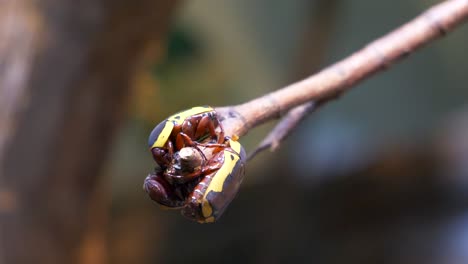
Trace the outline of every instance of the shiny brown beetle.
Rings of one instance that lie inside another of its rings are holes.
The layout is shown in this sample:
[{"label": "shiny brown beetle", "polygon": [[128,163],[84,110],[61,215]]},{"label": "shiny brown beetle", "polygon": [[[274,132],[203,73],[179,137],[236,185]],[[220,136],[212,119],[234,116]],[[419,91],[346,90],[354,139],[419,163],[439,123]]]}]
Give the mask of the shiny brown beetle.
[{"label": "shiny brown beetle", "polygon": [[[240,143],[232,139],[228,139],[225,146],[221,151],[217,151],[202,170],[201,175],[193,180],[182,184],[167,181],[163,171],[158,171],[150,175],[145,179],[144,188],[152,200],[167,208],[177,209],[182,208],[181,213],[186,217],[200,223],[209,223],[214,222],[219,218],[236,195],[242,182],[244,176],[246,157],[245,152]],[[191,153],[198,153],[195,150]]]},{"label": "shiny brown beetle", "polygon": [[[204,147],[217,147],[218,144],[222,144],[225,140],[224,136],[224,132],[220,123],[217,118],[215,110],[211,107],[207,106],[198,106],[178,113],[171,116],[156,126],[150,134],[148,142],[149,147],[155,161],[164,169],[169,166],[172,160],[174,153],[186,146],[195,146],[199,143],[204,142]],[[207,144],[206,140],[209,138],[211,139]]]}]

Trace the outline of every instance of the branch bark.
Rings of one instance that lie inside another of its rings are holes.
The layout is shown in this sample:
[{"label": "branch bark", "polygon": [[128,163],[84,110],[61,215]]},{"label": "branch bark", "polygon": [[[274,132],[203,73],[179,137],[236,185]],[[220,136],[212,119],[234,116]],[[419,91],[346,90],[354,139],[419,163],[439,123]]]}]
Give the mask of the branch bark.
[{"label": "branch bark", "polygon": [[[297,58],[297,68],[294,79],[303,78],[312,70],[319,69],[323,61],[324,54],[325,54],[330,41],[330,36],[333,30],[335,24],[337,5],[337,0],[325,0],[317,2],[310,17],[307,29],[304,33],[299,50]],[[320,102],[309,101],[304,104],[294,107],[288,111],[262,141],[248,156],[248,160],[252,159],[259,153],[267,149],[272,152],[279,148],[281,142],[287,138],[302,122],[309,114],[319,108]]]},{"label": "branch bark", "polygon": [[382,70],[387,69],[394,63],[406,57],[411,53],[428,43],[446,34],[467,20],[468,16],[468,0],[449,0],[436,5],[409,22],[379,39],[374,41],[350,56],[324,69],[317,74],[261,97],[240,105],[216,108],[227,135],[236,135],[241,136],[245,134],[252,128],[274,118],[278,118],[287,111],[296,106],[312,101],[323,104],[337,97],[358,83]]}]

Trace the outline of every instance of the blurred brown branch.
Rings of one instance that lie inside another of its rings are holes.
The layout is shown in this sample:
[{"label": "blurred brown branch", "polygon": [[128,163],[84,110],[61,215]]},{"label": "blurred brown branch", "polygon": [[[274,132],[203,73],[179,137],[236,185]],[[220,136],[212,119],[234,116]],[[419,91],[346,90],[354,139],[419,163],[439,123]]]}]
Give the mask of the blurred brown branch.
[{"label": "blurred brown branch", "polygon": [[[317,74],[261,97],[240,105],[217,108],[227,135],[236,135],[241,136],[245,134],[252,128],[269,120],[280,117],[284,113],[292,108],[311,101],[320,106],[337,97],[354,85],[378,72],[388,68],[394,63],[406,57],[414,51],[428,43],[446,34],[464,22],[468,17],[468,0],[450,0],[436,5],[401,27],[374,41],[350,56],[324,69]],[[268,146],[280,144],[274,140],[285,138],[281,134],[284,129],[279,129],[275,137],[270,134],[266,141],[273,140],[264,144]],[[297,118],[290,121],[295,122]],[[289,126],[285,125],[285,130]]]},{"label": "blurred brown branch", "polygon": [[[99,176],[114,135],[122,121],[129,96],[132,76],[144,62],[141,57],[149,48],[161,45],[177,2],[168,0],[106,1],[76,1],[72,0],[56,1],[7,0],[0,2],[0,242],[0,263],[103,263],[106,253],[82,243],[88,241],[105,240],[106,220],[98,219],[103,214],[94,214],[106,198],[99,189]],[[92,239],[84,239],[88,232],[102,232],[91,235]]]}]

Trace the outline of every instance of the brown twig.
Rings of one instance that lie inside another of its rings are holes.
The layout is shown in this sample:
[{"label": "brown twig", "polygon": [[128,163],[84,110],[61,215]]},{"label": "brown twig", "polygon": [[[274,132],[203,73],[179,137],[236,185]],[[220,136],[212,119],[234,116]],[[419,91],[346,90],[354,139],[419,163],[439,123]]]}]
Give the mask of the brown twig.
[{"label": "brown twig", "polygon": [[285,117],[276,125],[262,141],[248,156],[249,161],[259,153],[267,149],[274,151],[278,148],[280,144],[289,134],[293,130],[301,123],[307,115],[317,109],[316,103],[312,101],[299,106],[295,107],[289,111]]},{"label": "brown twig", "polygon": [[414,51],[428,43],[444,35],[468,19],[468,0],[449,0],[436,5],[409,22],[379,39],[374,41],[350,56],[326,68],[314,75],[291,85],[240,105],[216,108],[227,135],[236,135],[241,136],[245,134],[252,128],[274,118],[278,118],[284,113],[294,107],[312,101],[325,103],[338,96],[354,85],[378,72],[388,68],[394,63],[407,56]]},{"label": "brown twig", "polygon": [[[310,15],[307,29],[303,35],[298,48],[297,61],[297,68],[294,72],[294,80],[307,76],[310,71],[319,69],[323,61],[327,49],[330,45],[330,36],[335,24],[338,4],[338,0],[323,0],[317,2]],[[268,149],[272,152],[277,150],[282,142],[301,124],[305,117],[316,110],[320,103],[314,101],[310,101],[302,105],[297,106],[289,110],[287,114],[283,117],[261,142],[248,156],[248,161],[264,150]]]}]

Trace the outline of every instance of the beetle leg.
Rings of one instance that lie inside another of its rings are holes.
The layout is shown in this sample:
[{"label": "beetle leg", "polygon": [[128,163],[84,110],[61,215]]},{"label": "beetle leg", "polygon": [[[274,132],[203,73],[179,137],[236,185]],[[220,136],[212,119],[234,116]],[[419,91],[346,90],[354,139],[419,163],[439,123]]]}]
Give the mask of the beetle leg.
[{"label": "beetle leg", "polygon": [[179,151],[185,145],[186,146],[193,147],[199,151],[205,160],[206,160],[206,157],[204,153],[199,148],[199,146],[208,147],[224,147],[224,145],[214,146],[210,146],[210,144],[202,144],[192,140],[189,136],[182,132],[180,132],[178,136],[176,141],[178,142],[177,145],[180,146],[178,145],[183,146],[180,148],[178,147]]},{"label": "beetle leg", "polygon": [[185,146],[189,146],[192,147],[197,145],[197,142],[192,140],[186,133],[182,132],[180,132],[178,136],[178,138],[182,138],[181,139],[185,145]]},{"label": "beetle leg", "polygon": [[223,131],[221,136],[216,133],[215,121],[209,116],[207,115],[202,117],[198,124],[195,134],[195,138],[198,139],[203,138],[206,134],[207,130],[212,139],[218,138],[217,142],[219,143],[223,142],[219,140],[220,137],[224,139],[224,133]]},{"label": "beetle leg", "polygon": [[221,150],[220,152],[216,153],[204,167],[203,165],[202,172],[205,176],[206,175],[210,174],[217,170],[221,168],[221,167],[224,162],[224,154]]},{"label": "beetle leg", "polygon": [[188,135],[183,132],[181,132],[177,135],[176,140],[176,146],[177,150],[179,150],[186,146],[193,147],[194,147],[198,144],[196,142],[191,139]]},{"label": "beetle leg", "polygon": [[195,142],[196,144],[196,146],[202,146],[206,148],[225,148],[226,146],[226,144],[210,143],[204,143],[206,144]]},{"label": "beetle leg", "polygon": [[176,149],[179,150],[183,148],[184,146],[184,139],[182,135],[184,133],[180,132],[181,133],[177,134],[176,139]]},{"label": "beetle leg", "polygon": [[[219,144],[221,144],[225,142],[225,137],[224,130],[220,122],[218,121],[216,116],[212,116],[204,116],[200,121],[198,125],[197,130],[195,134],[195,138],[199,138],[200,137],[208,130],[209,133],[212,139],[218,139],[215,141]],[[220,129],[218,133],[216,131],[216,127],[219,127]]]},{"label": "beetle leg", "polygon": [[169,166],[171,158],[172,157],[170,153],[172,150],[173,149],[169,150],[169,156],[168,154],[168,150],[161,148],[156,148],[158,147],[151,149],[151,152],[153,157],[157,164],[163,168]]},{"label": "beetle leg", "polygon": [[197,170],[193,172],[192,173],[180,175],[176,175],[166,174],[166,176],[168,180],[169,181],[176,184],[184,184],[193,180],[197,178],[201,175],[203,171],[201,170]]},{"label": "beetle leg", "polygon": [[220,152],[226,148],[226,145],[225,144],[209,143],[207,144],[206,144],[201,145],[205,148],[215,148],[212,152],[212,154],[216,154]]},{"label": "beetle leg", "polygon": [[216,171],[220,169],[222,166],[222,164],[217,163],[213,165],[205,166],[203,169],[203,174],[207,175],[211,174]]},{"label": "beetle leg", "polygon": [[218,139],[217,143],[219,144],[223,144],[221,143],[225,142],[224,132],[222,129],[218,134]]},{"label": "beetle leg", "polygon": [[196,122],[197,120],[193,120],[194,121],[195,121],[195,124],[193,123],[192,122],[192,119],[187,119],[189,120],[185,120],[182,125],[181,132],[185,133],[189,138],[195,138],[195,132]]},{"label": "beetle leg", "polygon": [[173,144],[171,141],[168,141],[166,147],[168,151],[169,156],[169,160],[173,155],[174,153],[174,149]]},{"label": "beetle leg", "polygon": [[[214,150],[213,153],[217,153],[224,149],[226,146],[225,144],[211,143],[205,143],[205,144],[194,141],[191,140],[185,133],[181,132],[180,132],[177,138],[181,141],[183,140],[186,146],[190,146],[195,148],[201,153],[205,160],[207,159],[204,153],[203,152],[199,147],[208,148],[218,148]],[[181,142],[182,146],[184,145]]]},{"label": "beetle leg", "polygon": [[[210,116],[203,116],[198,123],[197,127],[196,128],[194,138],[198,139],[205,135],[207,129],[209,129],[210,123],[212,127],[213,125],[209,117]],[[213,134],[212,135],[210,130],[211,137]]]},{"label": "beetle leg", "polygon": [[220,132],[218,134],[218,139],[217,143],[220,144],[224,143],[226,141],[225,136],[224,130],[222,124],[219,122],[217,122],[220,129]]},{"label": "beetle leg", "polygon": [[172,209],[176,209],[185,206],[185,201],[175,192],[177,192],[161,175],[157,173],[153,173],[148,175],[144,182],[143,187],[150,197],[153,200],[159,204]]}]

